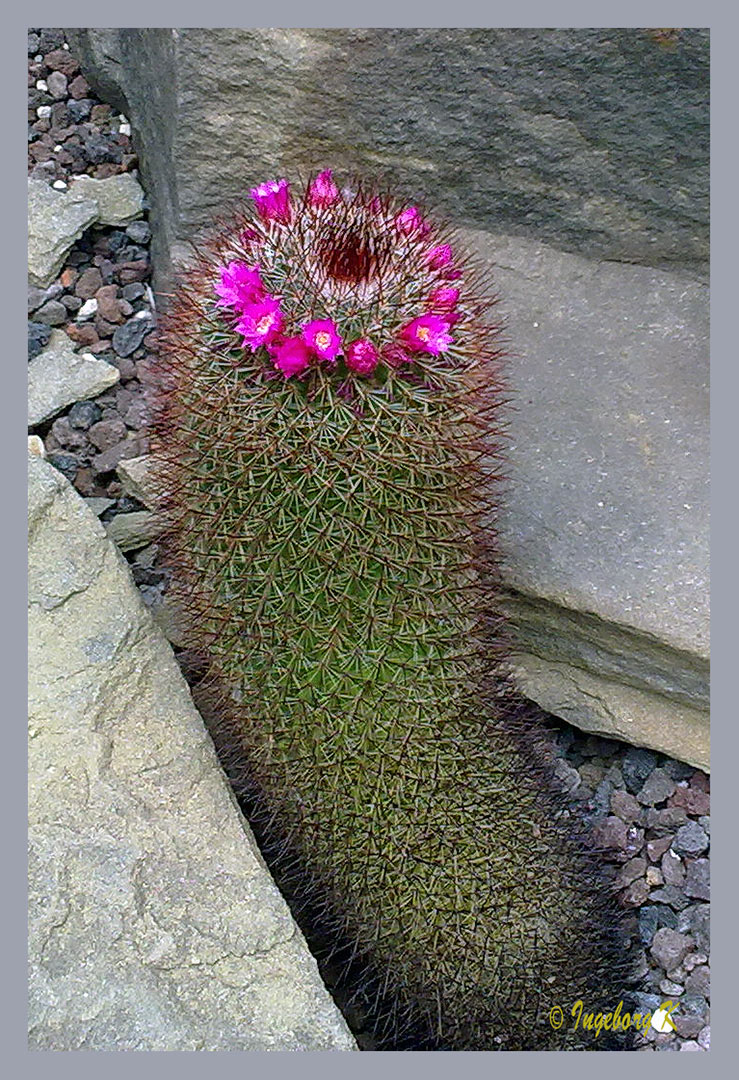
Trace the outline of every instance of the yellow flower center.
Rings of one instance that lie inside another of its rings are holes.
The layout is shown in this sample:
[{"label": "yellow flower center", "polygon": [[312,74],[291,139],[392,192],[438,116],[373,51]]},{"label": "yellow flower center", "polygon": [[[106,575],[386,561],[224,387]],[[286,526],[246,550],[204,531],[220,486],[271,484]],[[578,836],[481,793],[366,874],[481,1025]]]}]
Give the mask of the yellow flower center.
[{"label": "yellow flower center", "polygon": [[319,349],[327,349],[331,343],[331,336],[326,332],[319,332],[314,339]]},{"label": "yellow flower center", "polygon": [[270,328],[272,324],[272,315],[269,314],[262,317],[257,324],[257,331],[260,333],[266,333]]},{"label": "yellow flower center", "polygon": [[417,329],[416,333],[418,338],[422,341],[428,341],[430,334],[430,328],[422,326]]}]

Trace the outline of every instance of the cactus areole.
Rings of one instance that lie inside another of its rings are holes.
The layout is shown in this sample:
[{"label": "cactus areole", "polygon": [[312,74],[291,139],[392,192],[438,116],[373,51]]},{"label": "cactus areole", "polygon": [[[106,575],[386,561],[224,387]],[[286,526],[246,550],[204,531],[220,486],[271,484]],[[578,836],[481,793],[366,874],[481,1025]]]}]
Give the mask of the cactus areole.
[{"label": "cactus areole", "polygon": [[[613,1037],[567,1023],[576,1000],[595,1013],[617,1008],[627,967],[622,918],[587,835],[568,813],[554,781],[543,735],[507,686],[505,629],[497,607],[495,531],[504,398],[500,369],[501,345],[488,271],[460,253],[453,235],[425,213],[356,182],[341,190],[327,169],[295,193],[285,179],[254,187],[250,201],[203,239],[174,293],[162,332],[163,384],[154,433],[169,554],[191,645],[203,658],[215,725],[235,786],[248,794],[278,880],[287,882],[293,908],[320,911],[328,937],[361,961],[365,975],[356,1000],[375,998],[374,1035],[378,1048],[493,1049],[604,1049]],[[550,1023],[554,1007],[564,1010],[564,1025]]]}]

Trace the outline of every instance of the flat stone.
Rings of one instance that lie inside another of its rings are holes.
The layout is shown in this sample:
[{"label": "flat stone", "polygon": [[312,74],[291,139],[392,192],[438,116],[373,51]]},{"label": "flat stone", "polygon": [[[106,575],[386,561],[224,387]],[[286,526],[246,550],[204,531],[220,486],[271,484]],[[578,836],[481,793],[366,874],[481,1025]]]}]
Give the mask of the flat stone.
[{"label": "flat stone", "polygon": [[[279,161],[282,176],[330,165],[339,172],[378,171],[391,184],[423,198],[459,223],[541,239],[566,249],[631,262],[707,260],[709,188],[709,32],[682,28],[675,48],[664,48],[649,30],[634,28],[424,28],[70,29],[70,44],[100,96],[124,109],[135,128],[149,173],[158,237],[157,273],[164,279],[175,246],[212,221],[215,207],[244,196],[244,178],[272,179]],[[249,85],[249,108],[244,108],[243,86]],[[326,92],[325,73],[331,71],[331,88]]]},{"label": "flat stone", "polygon": [[69,405],[98,395],[118,381],[119,375],[117,368],[92,354],[75,352],[73,344],[64,331],[56,329],[52,331],[48,345],[28,364],[28,426],[33,427],[54,416]]},{"label": "flat stone", "polygon": [[710,767],[708,721],[709,596],[708,493],[708,310],[706,285],[687,274],[592,261],[523,240],[468,233],[464,237],[489,266],[505,303],[494,314],[507,322],[506,335],[516,353],[506,366],[516,408],[510,417],[506,495],[499,523],[505,578],[519,643],[515,674],[521,689],[545,708],[584,729],[653,748],[706,769]]},{"label": "flat stone", "polygon": [[692,941],[689,937],[669,928],[664,927],[657,930],[650,950],[657,963],[666,971],[671,971],[678,966],[683,958],[692,947]]},{"label": "flat stone", "polygon": [[693,861],[688,861],[686,865],[686,877],[684,889],[687,896],[702,900],[710,900],[710,859],[700,858]]},{"label": "flat stone", "polygon": [[98,222],[103,225],[120,226],[125,225],[142,216],[143,210],[144,193],[138,181],[129,172],[102,179],[97,179],[87,176],[80,176],[70,185],[70,192],[96,205]]},{"label": "flat stone", "polygon": [[143,456],[122,460],[116,469],[125,492],[150,509],[156,505],[157,489],[154,479],[151,455],[141,455]]},{"label": "flat stone", "polygon": [[117,514],[106,524],[106,531],[109,537],[118,547],[123,552],[134,551],[147,545],[161,533],[162,529],[161,523],[151,511],[132,511],[134,512]]},{"label": "flat stone", "polygon": [[142,603],[127,568],[92,513],[62,477],[40,459],[29,456],[29,1046],[33,1050],[153,1051],[354,1050],[354,1041],[320,979],[317,968],[264,864],[223,776],[212,745],[170,649]]},{"label": "flat stone", "polygon": [[29,178],[28,183],[28,277],[31,284],[43,288],[51,284],[61,270],[67,255],[74,243],[97,218],[98,214],[97,204],[72,190],[61,192],[55,190],[42,180]]}]

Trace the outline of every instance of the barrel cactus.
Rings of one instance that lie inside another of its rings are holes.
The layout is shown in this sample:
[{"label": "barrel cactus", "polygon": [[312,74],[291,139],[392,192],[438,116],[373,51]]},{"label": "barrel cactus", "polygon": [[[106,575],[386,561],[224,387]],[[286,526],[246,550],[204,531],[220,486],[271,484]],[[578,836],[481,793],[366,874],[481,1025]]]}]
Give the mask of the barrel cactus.
[{"label": "barrel cactus", "polygon": [[550,1023],[550,1010],[583,1000],[586,1008],[612,1010],[624,994],[624,924],[599,860],[555,785],[545,741],[529,711],[514,699],[506,676],[507,634],[498,606],[495,537],[505,398],[500,368],[501,338],[488,276],[428,214],[356,181],[341,190],[328,169],[294,192],[286,180],[265,183],[202,240],[172,296],[162,335],[164,381],[155,432],[168,550],[190,639],[208,670],[200,689],[235,785],[245,796],[268,857],[296,912],[323,919],[323,964],[362,970],[353,992],[372,1012],[376,1047],[456,1049],[563,1049],[606,1046],[607,1037]]}]

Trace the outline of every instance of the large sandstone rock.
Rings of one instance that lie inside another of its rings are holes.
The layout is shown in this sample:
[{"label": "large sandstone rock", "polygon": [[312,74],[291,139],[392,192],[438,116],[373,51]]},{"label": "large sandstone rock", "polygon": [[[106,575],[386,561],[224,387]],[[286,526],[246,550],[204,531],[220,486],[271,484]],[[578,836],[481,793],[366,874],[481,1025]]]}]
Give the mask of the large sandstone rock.
[{"label": "large sandstone rock", "polygon": [[94,516],[60,474],[40,458],[29,455],[29,637],[30,1047],[39,1050],[352,1050],[356,1045],[318,976],[317,968],[262,860],[228,789],[210,741],[169,648],[143,606],[126,568]]},{"label": "large sandstone rock", "polygon": [[500,525],[510,609],[518,629],[517,671],[521,689],[546,708],[581,727],[656,748],[704,768],[709,768],[709,564],[708,289],[689,274],[589,260],[519,239],[467,233],[468,242],[487,263],[504,299],[495,313],[505,316],[512,354],[506,366],[516,408],[510,415],[508,479]]},{"label": "large sandstone rock", "polygon": [[460,224],[543,239],[569,250],[638,262],[707,260],[708,241],[709,31],[684,28],[670,44],[645,29],[189,29],[68,29],[67,34],[88,78],[129,116],[152,204],[155,227],[155,264],[159,288],[165,287],[171,254],[231,198],[244,197],[253,182],[321,167],[368,170],[401,185],[413,199],[422,195]]}]

